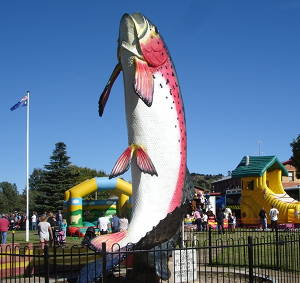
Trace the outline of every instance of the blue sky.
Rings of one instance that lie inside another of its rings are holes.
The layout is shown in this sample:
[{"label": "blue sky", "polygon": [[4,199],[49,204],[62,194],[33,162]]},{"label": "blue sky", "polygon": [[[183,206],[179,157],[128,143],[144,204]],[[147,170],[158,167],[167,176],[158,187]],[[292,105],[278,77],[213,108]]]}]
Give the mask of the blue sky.
[{"label": "blue sky", "polygon": [[116,54],[119,21],[123,13],[141,12],[157,25],[167,44],[176,67],[185,105],[188,133],[188,167],[191,172],[213,174],[224,173],[235,168],[244,155],[258,155],[260,141],[263,155],[276,155],[283,162],[291,156],[290,142],[299,134],[300,76],[300,2],[295,0],[279,1],[272,0],[232,1],[192,0],[182,1],[79,1],[75,0],[23,1],[0,1],[0,98],[0,118],[1,144],[0,181],[16,183],[20,191],[24,189],[26,181],[26,114],[25,107],[10,113],[9,108],[21,98],[27,90],[31,91],[30,173],[35,168],[41,168],[48,163],[56,142],[64,141],[73,164],[110,172],[117,158],[127,145],[127,136],[125,119],[122,76],[116,81],[102,119],[97,116],[97,104],[100,93],[117,61]]}]

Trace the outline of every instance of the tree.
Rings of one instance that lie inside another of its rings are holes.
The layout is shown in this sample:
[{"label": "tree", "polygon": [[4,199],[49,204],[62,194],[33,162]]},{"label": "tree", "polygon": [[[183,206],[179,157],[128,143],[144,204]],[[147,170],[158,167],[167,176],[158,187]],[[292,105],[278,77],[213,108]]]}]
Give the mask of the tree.
[{"label": "tree", "polygon": [[209,175],[193,173],[191,173],[191,175],[194,185],[197,186],[201,187],[202,189],[210,191],[211,189],[211,184],[212,182],[221,178],[222,178],[223,175],[222,174],[214,175],[209,174]]},{"label": "tree", "polygon": [[62,142],[55,143],[55,148],[48,164],[43,167],[46,168],[42,171],[36,171],[34,176],[32,176],[32,180],[38,192],[36,196],[35,202],[36,210],[40,212],[49,211],[55,211],[63,208],[64,192],[68,189],[75,185],[78,174],[72,169],[71,164],[67,155],[66,149],[66,145]]},{"label": "tree", "polygon": [[292,155],[291,159],[293,163],[297,170],[297,178],[300,178],[300,133],[297,138],[293,140],[293,142],[289,145],[291,146],[293,155]]},{"label": "tree", "polygon": [[24,206],[23,208],[22,205],[21,197],[18,192],[16,184],[12,184],[8,182],[1,182],[0,185],[0,201],[1,213],[6,213],[16,211],[24,210]]}]

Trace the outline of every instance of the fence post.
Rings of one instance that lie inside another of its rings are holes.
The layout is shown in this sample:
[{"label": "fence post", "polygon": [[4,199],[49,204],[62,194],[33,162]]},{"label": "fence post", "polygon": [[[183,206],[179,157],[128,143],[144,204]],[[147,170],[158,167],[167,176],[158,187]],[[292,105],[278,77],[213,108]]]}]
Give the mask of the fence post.
[{"label": "fence post", "polygon": [[106,242],[102,242],[102,263],[103,277],[103,281],[101,282],[105,283],[106,281],[106,271],[107,263],[106,248]]},{"label": "fence post", "polygon": [[208,236],[209,252],[209,265],[212,265],[212,229],[210,225],[209,227]]},{"label": "fence post", "polygon": [[45,279],[45,283],[49,283],[49,252],[48,247],[49,246],[45,245],[44,250],[44,265]]},{"label": "fence post", "polygon": [[275,228],[275,232],[276,244],[276,268],[279,269],[280,265],[279,247],[279,241],[278,228],[276,224]]},{"label": "fence post", "polygon": [[253,269],[253,240],[251,236],[248,236],[248,256],[249,272],[249,283],[253,283],[254,282]]}]

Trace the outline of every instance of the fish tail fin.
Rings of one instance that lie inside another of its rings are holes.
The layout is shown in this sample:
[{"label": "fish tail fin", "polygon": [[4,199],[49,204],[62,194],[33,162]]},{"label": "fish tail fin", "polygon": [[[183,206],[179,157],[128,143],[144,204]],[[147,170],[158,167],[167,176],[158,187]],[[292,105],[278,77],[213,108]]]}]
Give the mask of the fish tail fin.
[{"label": "fish tail fin", "polygon": [[126,237],[127,233],[127,231],[122,231],[120,232],[110,234],[102,235],[101,235],[94,238],[90,241],[90,245],[89,245],[93,250],[100,251],[102,250],[102,243],[106,243],[106,250],[107,252],[111,252],[116,249],[119,250],[120,248],[120,244],[119,246],[120,241]]},{"label": "fish tail fin", "polygon": [[[93,250],[98,252],[102,252],[102,243],[106,243],[106,256],[105,254],[106,260],[106,272],[110,272],[117,265],[125,259],[128,255],[123,251],[127,251],[128,246],[124,247],[120,247],[120,241],[126,237],[128,231],[122,231],[120,232],[98,236],[90,240],[87,246]],[[94,261],[88,263],[81,269],[79,274],[77,278],[77,283],[95,282],[97,278],[99,279],[103,274],[103,258],[99,258]]]}]

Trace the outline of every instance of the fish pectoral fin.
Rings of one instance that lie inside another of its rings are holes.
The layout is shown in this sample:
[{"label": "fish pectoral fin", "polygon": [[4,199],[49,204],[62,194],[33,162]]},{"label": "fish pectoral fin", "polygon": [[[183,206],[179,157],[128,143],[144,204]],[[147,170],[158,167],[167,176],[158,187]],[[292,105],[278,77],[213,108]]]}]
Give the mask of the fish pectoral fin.
[{"label": "fish pectoral fin", "polygon": [[150,107],[152,104],[153,98],[154,84],[153,75],[151,70],[146,61],[142,60],[137,57],[134,57],[135,67],[136,67],[135,72],[135,77],[134,88],[139,97],[144,101],[146,105]]},{"label": "fish pectoral fin", "polygon": [[117,161],[112,170],[109,176],[109,179],[116,177],[123,174],[124,173],[129,169],[130,161],[131,161],[134,150],[134,146],[129,146],[122,154]]},{"label": "fish pectoral fin", "polygon": [[115,67],[104,89],[99,99],[98,106],[98,110],[99,116],[102,116],[103,114],[106,103],[110,94],[111,89],[114,82],[118,76],[122,69],[121,65],[119,62]]},{"label": "fish pectoral fin", "polygon": [[151,176],[155,175],[158,176],[157,172],[149,156],[144,150],[142,147],[137,147],[135,151],[136,156],[137,160],[137,165],[140,170],[144,173],[150,174]]}]

